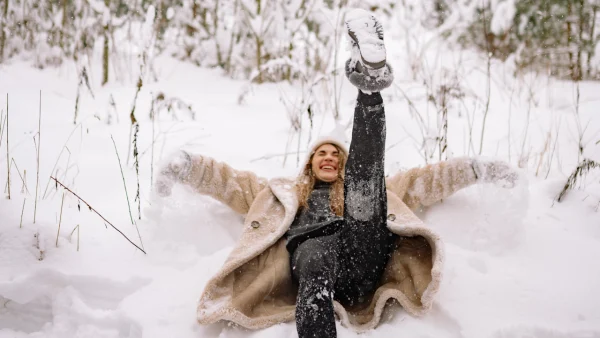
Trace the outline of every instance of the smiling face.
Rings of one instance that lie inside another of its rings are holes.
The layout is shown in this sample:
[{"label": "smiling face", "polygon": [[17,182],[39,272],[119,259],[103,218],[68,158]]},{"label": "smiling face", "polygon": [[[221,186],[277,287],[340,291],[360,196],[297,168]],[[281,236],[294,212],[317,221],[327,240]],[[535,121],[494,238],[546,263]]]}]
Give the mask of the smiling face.
[{"label": "smiling face", "polygon": [[333,144],[322,144],[315,152],[312,158],[311,166],[314,176],[319,180],[325,182],[332,182],[337,181],[339,169],[339,151]]}]

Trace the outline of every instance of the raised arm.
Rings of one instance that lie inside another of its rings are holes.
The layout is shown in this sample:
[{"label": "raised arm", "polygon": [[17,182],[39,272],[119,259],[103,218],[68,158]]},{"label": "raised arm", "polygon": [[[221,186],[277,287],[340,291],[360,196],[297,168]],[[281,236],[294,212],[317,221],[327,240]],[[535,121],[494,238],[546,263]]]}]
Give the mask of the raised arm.
[{"label": "raised arm", "polygon": [[222,202],[240,214],[246,214],[258,193],[267,186],[267,181],[248,171],[238,171],[226,164],[202,155],[194,155],[181,151],[174,156],[162,167],[156,183],[156,191],[163,196],[170,195],[172,185],[177,182],[190,186],[199,193],[208,195]]},{"label": "raised arm", "polygon": [[484,182],[495,182],[507,188],[513,187],[519,178],[518,173],[507,163],[500,161],[493,161],[482,159],[462,157],[430,165],[420,168],[416,168],[397,174],[387,179],[387,188],[402,198],[409,208],[414,209],[420,206],[428,206],[448,197],[457,191],[479,181]]}]

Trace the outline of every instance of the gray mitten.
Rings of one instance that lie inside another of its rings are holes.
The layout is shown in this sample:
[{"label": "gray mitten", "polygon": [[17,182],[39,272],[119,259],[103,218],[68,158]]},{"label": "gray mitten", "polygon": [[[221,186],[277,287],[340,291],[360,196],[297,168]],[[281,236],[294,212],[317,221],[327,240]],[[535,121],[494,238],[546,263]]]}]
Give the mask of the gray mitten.
[{"label": "gray mitten", "polygon": [[475,158],[472,162],[472,166],[477,178],[486,182],[494,183],[504,188],[514,188],[520,177],[519,173],[509,164],[503,161],[480,158]]},{"label": "gray mitten", "polygon": [[172,189],[172,187],[176,181],[183,181],[189,176],[192,166],[192,160],[190,155],[184,151],[179,151],[168,157],[168,158],[161,167],[158,177],[155,184],[155,188],[158,194],[163,197],[170,196]]}]

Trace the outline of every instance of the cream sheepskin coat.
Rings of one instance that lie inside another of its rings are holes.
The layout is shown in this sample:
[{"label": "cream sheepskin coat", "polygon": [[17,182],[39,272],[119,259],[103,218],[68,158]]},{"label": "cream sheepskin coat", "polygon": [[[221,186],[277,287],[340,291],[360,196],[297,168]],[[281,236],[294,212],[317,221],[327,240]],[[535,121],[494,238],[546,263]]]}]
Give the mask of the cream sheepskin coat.
[{"label": "cream sheepskin coat", "polygon": [[[280,323],[294,320],[297,289],[292,281],[289,259],[284,236],[295,217],[299,206],[293,179],[276,178],[268,181],[246,171],[237,171],[225,164],[203,156],[191,156],[191,167],[188,175],[180,180],[202,194],[209,195],[230,207],[238,213],[246,215],[242,235],[221,269],[208,281],[200,298],[197,310],[198,321],[202,324],[214,323],[221,320],[230,321],[249,329],[261,329]],[[431,307],[434,297],[440,286],[444,251],[439,236],[426,227],[411,209],[430,205],[477,181],[471,158],[460,158],[399,173],[386,179],[388,206],[387,227],[398,236],[397,246],[385,270],[377,290],[362,305],[351,308],[346,308],[334,301],[334,309],[342,324],[359,332],[377,327],[387,302],[396,301],[409,313],[416,316],[425,314]]]}]

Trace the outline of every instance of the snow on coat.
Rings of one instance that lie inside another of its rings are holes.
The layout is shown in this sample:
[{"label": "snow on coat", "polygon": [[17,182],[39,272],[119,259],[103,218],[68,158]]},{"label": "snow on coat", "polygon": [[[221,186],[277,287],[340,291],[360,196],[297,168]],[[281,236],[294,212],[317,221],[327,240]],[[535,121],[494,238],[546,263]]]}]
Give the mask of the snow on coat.
[{"label": "snow on coat", "polygon": [[[295,217],[299,206],[293,179],[278,178],[268,181],[246,171],[237,171],[225,164],[211,158],[196,155],[191,157],[191,167],[188,175],[179,179],[200,193],[209,195],[227,205],[240,214],[246,214],[242,235],[222,267],[207,283],[198,303],[197,318],[202,325],[227,320],[250,329],[261,329],[280,323],[294,320],[297,289],[292,280],[288,253],[285,246],[285,234]],[[364,304],[345,309],[340,303],[334,301],[334,309],[343,325],[360,332],[375,328],[380,321],[387,300],[394,299],[409,313],[416,316],[423,315],[429,310],[440,285],[444,252],[440,237],[425,226],[411,210],[423,205],[428,206],[475,182],[477,178],[470,158],[459,158],[402,172],[387,178],[388,218],[387,227],[398,236],[397,245],[387,265],[377,289]]]}]

